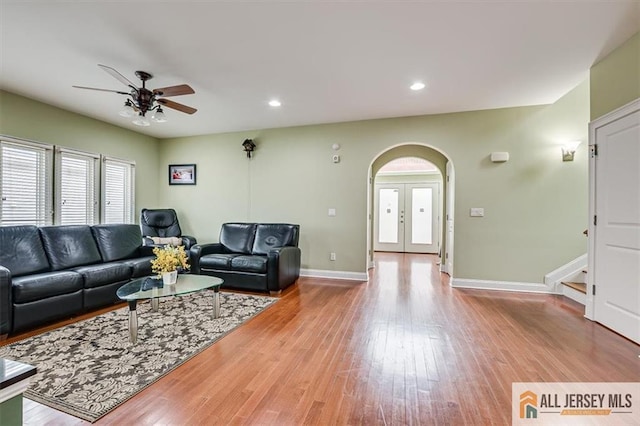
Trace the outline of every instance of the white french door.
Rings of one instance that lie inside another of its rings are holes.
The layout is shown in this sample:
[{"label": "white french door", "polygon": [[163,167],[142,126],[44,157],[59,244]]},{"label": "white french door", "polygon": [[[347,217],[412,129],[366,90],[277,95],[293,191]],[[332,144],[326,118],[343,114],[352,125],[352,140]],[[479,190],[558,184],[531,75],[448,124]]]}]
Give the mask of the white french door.
[{"label": "white french door", "polygon": [[425,184],[376,184],[375,217],[375,240],[374,249],[380,251],[423,253],[438,253],[440,229],[439,218],[439,183],[429,183]]}]

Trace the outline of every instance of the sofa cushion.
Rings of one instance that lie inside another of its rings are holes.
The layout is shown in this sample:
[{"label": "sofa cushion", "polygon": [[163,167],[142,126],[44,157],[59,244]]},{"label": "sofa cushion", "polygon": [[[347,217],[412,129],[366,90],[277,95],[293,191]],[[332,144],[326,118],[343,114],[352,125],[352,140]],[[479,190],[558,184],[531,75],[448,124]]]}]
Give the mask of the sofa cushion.
[{"label": "sofa cushion", "polygon": [[126,281],[131,277],[132,271],[130,266],[124,263],[116,262],[84,266],[83,266],[72,269],[84,278],[84,288],[92,288],[118,282]]},{"label": "sofa cushion", "polygon": [[234,257],[231,261],[231,268],[233,271],[237,271],[259,273],[267,273],[267,263],[268,259],[267,256],[256,255],[252,255],[246,256],[241,255]]},{"label": "sofa cushion", "polygon": [[140,229],[137,225],[131,224],[106,224],[102,225],[95,225],[91,227],[95,239],[104,262],[108,262],[135,257],[139,254],[139,249],[142,244],[142,237]]},{"label": "sofa cushion", "polygon": [[70,271],[57,271],[18,277],[12,280],[13,300],[14,303],[24,303],[75,292],[83,288],[83,279],[80,274]]},{"label": "sofa cushion", "polygon": [[216,269],[227,270],[231,269],[231,263],[232,259],[241,255],[237,254],[207,254],[209,255],[202,256],[199,261],[200,268],[211,269]]},{"label": "sofa cushion", "polygon": [[43,244],[53,270],[62,270],[71,268],[77,266],[99,263],[102,261],[98,248],[92,235],[90,227],[86,225],[69,225],[65,226],[45,226],[40,228],[40,233],[42,238]]},{"label": "sofa cushion", "polygon": [[257,224],[255,239],[253,246],[252,253],[255,254],[265,255],[274,248],[289,246],[297,246],[297,237],[298,225],[284,224]]},{"label": "sofa cushion", "polygon": [[17,277],[23,275],[37,273],[50,270],[50,266],[37,227],[29,225],[19,226],[0,226],[0,264],[10,270],[13,277]]},{"label": "sofa cushion", "polygon": [[222,225],[220,236],[220,243],[229,251],[233,253],[239,253],[250,254],[253,246],[255,234],[256,224],[250,223],[226,223]]}]

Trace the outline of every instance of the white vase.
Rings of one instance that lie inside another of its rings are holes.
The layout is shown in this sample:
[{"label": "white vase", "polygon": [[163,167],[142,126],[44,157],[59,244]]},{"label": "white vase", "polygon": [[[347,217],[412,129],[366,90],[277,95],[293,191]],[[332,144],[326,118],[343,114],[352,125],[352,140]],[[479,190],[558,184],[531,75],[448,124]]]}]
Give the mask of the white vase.
[{"label": "white vase", "polygon": [[162,273],[163,284],[168,285],[175,284],[177,280],[177,270],[174,270],[174,271]]}]

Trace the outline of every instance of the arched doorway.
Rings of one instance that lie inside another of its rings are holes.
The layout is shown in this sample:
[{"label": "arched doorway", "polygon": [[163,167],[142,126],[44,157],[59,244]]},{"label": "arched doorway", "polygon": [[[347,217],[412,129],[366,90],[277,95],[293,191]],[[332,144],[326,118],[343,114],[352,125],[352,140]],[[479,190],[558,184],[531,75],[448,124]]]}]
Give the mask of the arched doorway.
[{"label": "arched doorway", "polygon": [[447,154],[431,146],[420,143],[404,143],[389,148],[379,153],[371,162],[368,174],[368,196],[367,221],[368,225],[367,242],[368,263],[369,267],[373,267],[374,245],[376,234],[374,215],[377,200],[375,183],[377,174],[387,164],[401,158],[415,158],[429,162],[436,168],[440,179],[440,206],[439,210],[440,224],[438,228],[440,247],[439,252],[442,257],[441,270],[451,275],[453,271],[454,193],[455,183],[453,164]]}]

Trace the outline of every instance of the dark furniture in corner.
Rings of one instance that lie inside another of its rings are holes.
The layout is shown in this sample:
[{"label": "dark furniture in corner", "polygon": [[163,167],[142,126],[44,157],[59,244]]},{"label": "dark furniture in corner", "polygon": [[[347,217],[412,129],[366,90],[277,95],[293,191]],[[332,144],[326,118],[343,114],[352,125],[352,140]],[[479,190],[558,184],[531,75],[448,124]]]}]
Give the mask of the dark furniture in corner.
[{"label": "dark furniture in corner", "polygon": [[301,252],[298,247],[299,235],[299,225],[277,223],[273,224],[251,223],[224,223],[221,228],[219,243],[199,244],[192,247],[190,253],[192,273],[216,276],[224,280],[223,288],[230,288],[266,292],[277,294],[282,290],[295,283],[300,273]]},{"label": "dark furniture in corner", "polygon": [[191,247],[197,243],[196,238],[188,235],[182,235],[182,233],[176,213],[174,209],[147,209],[143,208],[141,212],[140,223],[142,234],[144,238],[144,245],[158,245],[150,237],[165,238],[176,237],[181,239],[187,253]]},{"label": "dark furniture in corner", "polygon": [[71,317],[83,312],[118,302],[116,290],[125,283],[133,279],[151,274],[152,247],[142,247],[142,236],[138,224],[111,224],[107,225],[30,226],[0,226],[0,329],[0,338],[57,320]]}]

